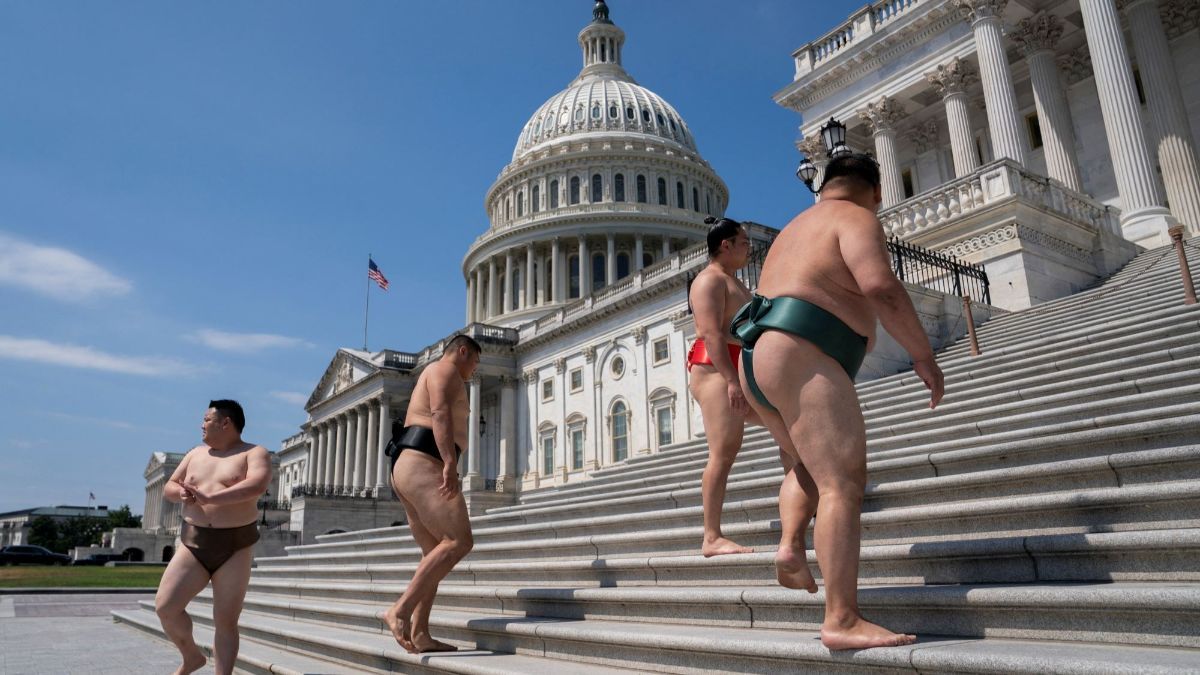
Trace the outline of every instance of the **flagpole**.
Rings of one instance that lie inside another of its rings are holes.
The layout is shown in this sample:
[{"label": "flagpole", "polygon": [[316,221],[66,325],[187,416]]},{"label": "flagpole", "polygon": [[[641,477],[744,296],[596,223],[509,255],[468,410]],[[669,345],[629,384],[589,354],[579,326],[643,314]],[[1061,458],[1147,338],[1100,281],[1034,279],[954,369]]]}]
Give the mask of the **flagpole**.
[{"label": "flagpole", "polygon": [[[368,333],[369,305],[369,300],[371,281],[372,281],[369,274],[367,275],[366,290],[366,302],[364,316],[364,343],[363,350],[364,352],[368,351],[368,343],[367,339]],[[370,266],[371,258],[371,254],[369,253],[368,259]]]}]

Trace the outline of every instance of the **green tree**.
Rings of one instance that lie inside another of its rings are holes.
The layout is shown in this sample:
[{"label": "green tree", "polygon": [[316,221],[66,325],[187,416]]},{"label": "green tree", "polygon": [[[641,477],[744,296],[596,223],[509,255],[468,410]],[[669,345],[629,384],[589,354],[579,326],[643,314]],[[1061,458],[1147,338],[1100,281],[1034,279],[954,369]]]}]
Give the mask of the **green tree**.
[{"label": "green tree", "polygon": [[100,544],[102,533],[106,530],[107,520],[101,518],[88,516],[69,518],[58,525],[60,549],[54,549],[59,552],[68,553],[76,546],[86,546]]},{"label": "green tree", "polygon": [[142,524],[142,516],[132,514],[131,509],[129,505],[124,505],[116,509],[111,509],[108,511],[107,530],[111,530],[119,527],[124,528],[141,528]]},{"label": "green tree", "polygon": [[42,546],[53,551],[58,550],[59,546],[59,534],[57,525],[54,520],[47,516],[42,515],[35,518],[30,525],[29,545]]}]

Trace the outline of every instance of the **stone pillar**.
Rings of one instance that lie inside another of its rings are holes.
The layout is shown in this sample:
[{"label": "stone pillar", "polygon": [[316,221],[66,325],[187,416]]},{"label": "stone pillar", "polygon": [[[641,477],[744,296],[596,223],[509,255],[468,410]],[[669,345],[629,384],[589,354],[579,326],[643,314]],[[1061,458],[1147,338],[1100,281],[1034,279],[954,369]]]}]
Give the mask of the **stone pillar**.
[{"label": "stone pillar", "polygon": [[497,284],[497,275],[496,262],[495,258],[488,259],[488,298],[487,317],[490,318],[499,314],[499,298]]},{"label": "stone pillar", "polygon": [[326,437],[324,457],[324,471],[322,485],[331,486],[335,484],[335,474],[337,447],[338,429],[338,420],[335,418],[329,420],[326,424]]},{"label": "stone pillar", "polygon": [[634,271],[639,271],[643,269],[644,245],[643,236],[640,232],[635,235],[635,246],[633,266]]},{"label": "stone pillar", "polygon": [[966,88],[978,80],[978,74],[970,62],[962,59],[955,59],[950,62],[940,66],[934,71],[926,74],[927,80],[942,97],[946,113],[956,178],[973,173],[979,166],[974,137],[970,124]]},{"label": "stone pillar", "polygon": [[661,239],[661,247],[662,257],[664,260],[670,257],[670,240],[669,236],[665,235]]},{"label": "stone pillar", "polygon": [[[818,170],[812,184],[813,189],[819,190],[823,182],[825,169],[828,163],[828,152],[822,139],[819,134],[807,137],[798,143],[797,147],[804,155]],[[819,194],[814,197],[819,201]]]},{"label": "stone pillar", "polygon": [[507,313],[515,310],[515,298],[513,292],[513,274],[514,270],[512,249],[505,250],[505,276],[504,287],[502,291],[502,312]]},{"label": "stone pillar", "polygon": [[1165,230],[1173,223],[1162,203],[1140,116],[1139,107],[1130,64],[1118,15],[1114,0],[1088,0],[1080,5],[1107,137],[1121,204],[1121,225],[1125,238],[1141,245],[1150,247],[1169,243]]},{"label": "stone pillar", "polygon": [[379,438],[378,407],[370,401],[367,405],[367,417],[366,426],[367,430],[366,447],[367,448],[364,486],[370,488],[379,484],[379,474],[378,470],[380,449],[378,440]]},{"label": "stone pillar", "polygon": [[367,410],[360,406],[357,410],[357,436],[354,471],[353,485],[355,489],[360,491],[369,484],[366,481],[368,448],[367,439]]},{"label": "stone pillar", "polygon": [[905,114],[902,106],[890,97],[883,97],[878,102],[868,104],[867,108],[859,112],[872,131],[881,174],[882,194],[882,209],[893,206],[904,200],[903,186],[895,146],[895,125]]},{"label": "stone pillar", "polygon": [[485,286],[482,267],[477,266],[474,272],[476,283],[475,311],[471,321],[476,322],[483,322],[486,318],[487,306],[485,292]]},{"label": "stone pillar", "polygon": [[1195,144],[1162,20],[1156,0],[1124,0],[1131,32],[1133,49],[1138,63],[1156,145],[1158,163],[1161,169],[1171,213],[1194,235],[1200,233],[1200,171]]},{"label": "stone pillar", "polygon": [[516,399],[517,379],[512,377],[502,377],[500,381],[501,385],[500,410],[500,433],[499,466],[497,473],[497,478],[502,479],[505,489],[509,489],[514,472],[514,460],[517,449],[516,434],[516,422],[518,414],[516,407]]},{"label": "stone pillar", "polygon": [[525,299],[524,306],[527,308],[532,307],[536,304],[536,299],[535,295],[536,291],[534,269],[535,269],[534,252],[534,248],[532,244],[526,245],[526,256],[524,276],[525,286]]},{"label": "stone pillar", "polygon": [[592,266],[588,249],[586,236],[581,236],[578,238],[579,252],[579,270],[580,298],[585,298],[590,296],[592,286],[591,273]]},{"label": "stone pillar", "polygon": [[305,483],[309,485],[316,485],[317,469],[317,457],[320,455],[318,450],[320,438],[319,430],[315,425],[311,425],[309,431],[310,440],[308,456],[306,462]]},{"label": "stone pillar", "polygon": [[345,413],[346,436],[343,469],[339,472],[340,478],[340,484],[347,487],[353,487],[354,469],[356,465],[358,449],[357,442],[357,416],[352,408]]},{"label": "stone pillar", "polygon": [[955,4],[965,13],[972,26],[975,38],[993,151],[995,158],[1008,157],[1024,167],[1026,162],[1025,149],[1010,68],[1005,51],[1001,17],[1009,0],[954,0]]},{"label": "stone pillar", "polygon": [[468,440],[468,476],[478,476],[480,464],[480,432],[479,428],[481,384],[481,376],[477,374],[469,382]]},{"label": "stone pillar", "polygon": [[465,321],[468,325],[474,321],[475,309],[475,277],[473,273],[468,273],[467,284],[466,315]]},{"label": "stone pillar", "polygon": [[551,302],[555,303],[559,303],[563,301],[562,285],[563,272],[559,237],[554,237],[552,241],[551,254]]},{"label": "stone pillar", "polygon": [[1065,30],[1058,16],[1040,12],[1021,21],[1012,39],[1024,49],[1029,68],[1043,144],[1048,176],[1077,192],[1083,192],[1074,141],[1074,132],[1064,86],[1060,78],[1055,60],[1054,48]]},{"label": "stone pillar", "polygon": [[390,440],[391,428],[390,402],[386,397],[382,397],[379,402],[377,443],[376,441],[376,486],[390,485],[391,481],[390,470],[390,460],[383,451]]},{"label": "stone pillar", "polygon": [[616,262],[615,235],[611,233],[607,233],[606,262],[606,285],[612,285],[616,280]]}]

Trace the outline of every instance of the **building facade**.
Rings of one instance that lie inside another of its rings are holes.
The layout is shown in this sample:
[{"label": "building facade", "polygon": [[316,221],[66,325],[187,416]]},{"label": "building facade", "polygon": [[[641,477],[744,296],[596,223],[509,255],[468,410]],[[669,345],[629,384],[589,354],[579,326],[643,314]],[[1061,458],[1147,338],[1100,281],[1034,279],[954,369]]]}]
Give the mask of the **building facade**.
[{"label": "building facade", "polygon": [[28,545],[31,523],[39,517],[45,516],[59,524],[74,518],[85,517],[108,518],[107,506],[88,507],[72,506],[47,506],[0,513],[0,546],[19,545]]}]

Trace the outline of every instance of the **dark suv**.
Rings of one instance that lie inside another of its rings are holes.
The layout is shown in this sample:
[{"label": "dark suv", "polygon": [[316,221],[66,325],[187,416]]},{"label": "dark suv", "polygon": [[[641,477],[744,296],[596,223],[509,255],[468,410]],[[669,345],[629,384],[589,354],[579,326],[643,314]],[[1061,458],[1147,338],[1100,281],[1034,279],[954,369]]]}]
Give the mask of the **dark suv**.
[{"label": "dark suv", "polygon": [[52,552],[40,546],[22,545],[13,545],[0,548],[0,565],[32,564],[53,565],[68,565],[72,561],[69,556]]}]

